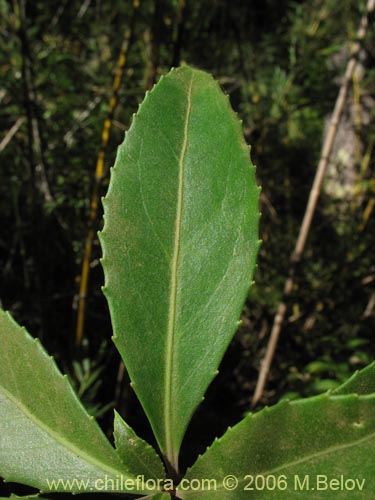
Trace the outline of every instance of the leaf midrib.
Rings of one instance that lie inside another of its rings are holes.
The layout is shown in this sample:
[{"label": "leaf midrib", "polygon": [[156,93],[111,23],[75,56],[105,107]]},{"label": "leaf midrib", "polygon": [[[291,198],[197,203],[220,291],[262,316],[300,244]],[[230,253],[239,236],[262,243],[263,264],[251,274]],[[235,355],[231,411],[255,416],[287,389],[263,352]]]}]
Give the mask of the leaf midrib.
[{"label": "leaf midrib", "polygon": [[[57,443],[70,452],[80,457],[90,464],[93,465],[103,471],[115,476],[119,474],[124,476],[124,470],[115,469],[100,461],[80,448],[59,434],[29,411],[27,407],[16,399],[4,386],[0,386],[0,392],[3,392],[6,398],[18,408],[24,416],[34,423],[34,424],[45,432],[57,442]],[[129,478],[135,478],[135,476],[129,476]]]},{"label": "leaf midrib", "polygon": [[170,289],[168,319],[165,370],[165,398],[164,417],[166,445],[166,455],[173,467],[177,470],[178,466],[178,458],[174,454],[171,420],[172,420],[172,395],[173,389],[172,382],[173,364],[175,341],[176,319],[178,280],[178,273],[180,254],[180,244],[182,225],[183,195],[183,186],[185,167],[185,162],[188,139],[188,130],[191,112],[192,102],[192,95],[193,73],[192,73],[187,95],[187,101],[186,114],[184,124],[184,137],[178,163],[179,165],[178,189],[174,239],[173,255],[171,265]]},{"label": "leaf midrib", "polygon": [[[285,463],[269,470],[261,471],[257,472],[257,474],[269,475],[300,464],[321,456],[328,455],[337,451],[353,447],[374,437],[375,435],[375,431],[359,439],[352,442],[341,445],[332,446],[326,449],[300,458],[300,459],[290,462]],[[186,496],[197,493],[204,493],[208,490],[200,490],[196,491],[186,491]],[[224,488],[221,482],[214,491],[220,491]],[[246,482],[246,479],[238,480],[238,485]]]}]

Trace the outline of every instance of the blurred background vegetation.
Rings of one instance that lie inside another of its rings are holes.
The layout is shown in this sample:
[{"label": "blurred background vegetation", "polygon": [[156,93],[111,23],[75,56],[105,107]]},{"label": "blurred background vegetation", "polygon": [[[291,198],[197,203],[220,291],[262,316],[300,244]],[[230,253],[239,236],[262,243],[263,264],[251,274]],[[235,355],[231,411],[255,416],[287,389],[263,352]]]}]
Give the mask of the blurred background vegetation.
[{"label": "blurred background vegetation", "polygon": [[[96,232],[102,226],[102,206],[90,224],[90,205],[94,189],[103,196],[108,185],[109,168],[113,163],[117,149],[145,92],[171,67],[186,63],[211,72],[224,89],[242,120],[247,142],[252,145],[252,157],[262,189],[261,250],[254,284],[243,312],[242,323],[222,363],[220,373],[189,428],[184,447],[185,463],[249,410],[260,365],[287,274],[289,262],[301,222],[330,117],[366,2],[362,0],[231,0],[113,0],[64,0],[54,1],[0,0],[0,98],[1,102],[0,185],[0,298],[2,307],[10,311],[33,335],[38,336],[70,378],[90,412],[98,416],[103,429],[111,433],[113,404],[137,431],[152,442],[152,437],[110,339],[111,327],[107,306],[100,289],[103,282],[99,244],[95,235],[90,258],[90,273],[85,308],[84,338],[78,347],[76,341],[77,310],[82,261],[89,227]],[[261,405],[271,404],[284,397],[310,396],[336,386],[354,372],[374,359],[375,305],[375,189],[374,164],[375,32],[371,23],[350,89],[327,174],[302,261],[298,266],[294,291],[288,302],[288,312]],[[104,158],[104,173],[95,174],[105,121],[109,116],[111,128]],[[114,111],[110,103],[121,50],[123,71]]]}]

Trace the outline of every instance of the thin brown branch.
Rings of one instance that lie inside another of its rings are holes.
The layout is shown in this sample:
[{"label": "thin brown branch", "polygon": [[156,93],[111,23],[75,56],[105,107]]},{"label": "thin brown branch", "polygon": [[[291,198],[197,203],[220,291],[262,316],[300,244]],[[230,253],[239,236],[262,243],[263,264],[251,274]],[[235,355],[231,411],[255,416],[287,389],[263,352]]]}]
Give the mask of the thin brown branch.
[{"label": "thin brown branch", "polygon": [[87,11],[90,5],[92,0],[85,0],[82,4],[78,12],[77,17],[79,19],[83,18],[83,17]]},{"label": "thin brown branch", "polygon": [[120,52],[112,85],[112,90],[109,105],[108,115],[104,123],[101,140],[101,145],[97,159],[95,173],[94,187],[91,199],[89,219],[89,230],[86,240],[82,265],[77,311],[76,335],[76,346],[80,345],[83,336],[85,315],[86,311],[86,301],[90,268],[92,249],[95,233],[94,229],[98,211],[100,188],[105,174],[104,163],[110,133],[113,121],[114,113],[118,103],[118,95],[128,55],[129,48],[133,42],[136,12],[140,3],[135,0],[133,3],[133,13],[129,29],[125,32]]},{"label": "thin brown branch", "polygon": [[374,314],[375,306],[375,293],[374,291],[371,295],[367,305],[365,311],[363,312],[362,319],[366,319],[370,317]]},{"label": "thin brown branch", "polygon": [[90,116],[90,114],[102,100],[101,96],[96,96],[93,100],[89,101],[85,110],[80,113],[75,120],[74,124],[71,129],[66,132],[63,137],[64,142],[70,147],[74,141],[74,137],[77,131],[82,125],[85,120]]},{"label": "thin brown branch", "polygon": [[13,125],[8,131],[0,143],[0,153],[4,150],[18,130],[24,121],[24,117],[21,117],[17,119],[17,120]]},{"label": "thin brown branch", "polygon": [[24,0],[18,0],[19,20],[19,35],[21,43],[22,55],[22,75],[24,90],[24,98],[28,125],[29,157],[32,173],[32,180],[37,182],[37,186],[45,201],[49,202],[53,201],[46,172],[46,163],[43,144],[43,140],[35,87],[34,82],[33,63],[27,31],[27,25]]},{"label": "thin brown branch", "polygon": [[290,258],[290,265],[287,279],[284,286],[283,294],[283,298],[278,307],[274,320],[269,341],[267,347],[265,356],[262,362],[255,392],[252,401],[253,407],[257,404],[263,393],[280,334],[287,309],[287,299],[293,290],[296,265],[300,262],[316,207],[322,184],[334,143],[338,126],[344,107],[349,86],[353,76],[361,46],[367,31],[368,25],[368,17],[375,9],[375,0],[368,0],[366,11],[360,22],[360,26],[357,35],[357,42],[354,44],[352,53],[347,65],[343,80],[338,94],[327,134],[324,141],[321,155],[303,219],[294,250]]}]

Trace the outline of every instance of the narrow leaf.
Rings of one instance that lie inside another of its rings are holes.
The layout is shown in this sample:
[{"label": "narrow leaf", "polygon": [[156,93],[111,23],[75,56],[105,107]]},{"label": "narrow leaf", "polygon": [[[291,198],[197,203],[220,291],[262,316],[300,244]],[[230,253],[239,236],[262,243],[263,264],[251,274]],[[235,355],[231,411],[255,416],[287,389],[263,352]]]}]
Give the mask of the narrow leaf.
[{"label": "narrow leaf", "polygon": [[[119,476],[131,479],[123,464],[95,421],[88,415],[76,396],[67,380],[58,370],[54,362],[46,353],[38,340],[34,339],[7,314],[0,310],[0,474],[5,480],[30,485],[43,491],[78,492],[98,490],[103,491],[103,481],[113,481],[113,486],[108,486],[113,491],[118,491],[116,480]],[[140,489],[138,493],[147,493],[151,490]],[[123,490],[123,481],[119,489]]]},{"label": "narrow leaf", "polygon": [[[229,430],[206,451],[187,472],[184,482],[195,480],[194,485],[201,484],[200,491],[180,489],[177,494],[181,498],[191,500],[200,499],[204,500],[277,499],[289,499],[298,493],[298,498],[336,498],[337,491],[325,489],[330,480],[352,479],[347,486],[353,488],[350,498],[370,498],[375,490],[375,395],[359,397],[355,395],[339,396],[323,395],[294,402],[282,402],[271,408],[267,408],[254,415],[250,415],[236,426]],[[216,490],[211,482],[211,489],[202,479],[212,479],[216,481]],[[264,485],[261,477],[256,483],[257,475],[272,477]],[[227,482],[227,476],[235,476]]]},{"label": "narrow leaf", "polygon": [[346,382],[333,391],[333,394],[338,395],[356,393],[360,395],[372,394],[375,393],[375,361],[363,369],[354,373]]},{"label": "narrow leaf", "polygon": [[207,387],[217,372],[217,368],[236,328],[238,319],[251,282],[258,246],[258,193],[254,170],[250,163],[249,150],[244,141],[239,121],[231,109],[228,98],[208,74],[186,67],[173,71],[163,78],[145,98],[118,152],[115,166],[112,170],[109,191],[104,201],[105,223],[101,238],[106,285],[104,291],[108,300],[114,331],[114,340],[125,362],[135,390],[147,414],[161,449],[176,469],[178,452],[186,428]]},{"label": "narrow leaf", "polygon": [[145,441],[136,435],[134,431],[122,418],[117,412],[115,412],[114,429],[114,433],[116,449],[126,468],[130,474],[137,475],[141,474],[148,478],[161,479],[165,479],[165,472],[164,467],[159,457],[153,447]]}]

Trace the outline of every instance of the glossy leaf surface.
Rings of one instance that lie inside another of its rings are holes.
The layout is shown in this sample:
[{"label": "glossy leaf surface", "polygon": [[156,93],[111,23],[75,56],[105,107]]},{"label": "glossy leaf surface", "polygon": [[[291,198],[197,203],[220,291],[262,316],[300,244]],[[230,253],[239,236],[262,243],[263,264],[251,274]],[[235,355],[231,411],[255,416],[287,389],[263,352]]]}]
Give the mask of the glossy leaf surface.
[{"label": "glossy leaf surface", "polygon": [[[375,490],[375,396],[329,396],[325,394],[320,396],[294,402],[282,402],[273,407],[265,409],[254,415],[250,415],[236,426],[230,429],[205,452],[187,472],[186,480],[216,479],[217,490],[205,491],[179,491],[178,496],[187,500],[238,500],[242,499],[337,498],[369,499]],[[342,475],[346,479],[359,480],[350,492],[342,490],[342,497],[339,490],[325,489],[326,481],[341,479]],[[224,480],[228,475],[233,476],[229,486],[239,482],[231,491]],[[307,475],[309,488],[301,490],[300,485]],[[255,482],[256,475],[272,477],[263,485],[262,478]]]},{"label": "glossy leaf surface", "polygon": [[148,443],[136,435],[134,431],[122,418],[117,412],[115,412],[114,429],[114,435],[116,448],[120,458],[124,461],[124,465],[130,474],[136,475],[140,474],[148,478],[161,479],[165,478],[165,471],[162,463],[154,448]]},{"label": "glossy leaf surface", "polygon": [[80,492],[101,489],[102,482],[97,484],[96,480],[115,479],[120,475],[130,479],[123,464],[95,421],[86,412],[73,391],[66,377],[61,375],[54,362],[46,353],[38,340],[33,338],[11,318],[9,314],[0,311],[0,474],[5,480],[26,484],[44,491],[67,491]]},{"label": "glossy leaf surface", "polygon": [[109,303],[116,345],[124,360],[136,392],[147,414],[161,449],[171,463],[177,468],[178,453],[185,430],[192,415],[217,371],[217,367],[236,329],[242,306],[250,286],[258,247],[258,189],[256,185],[254,168],[250,165],[249,150],[244,141],[239,121],[217,83],[208,74],[186,67],[173,71],[163,78],[145,98],[118,152],[115,166],[112,170],[109,191],[104,201],[105,223],[101,238],[106,285],[104,291]]}]

